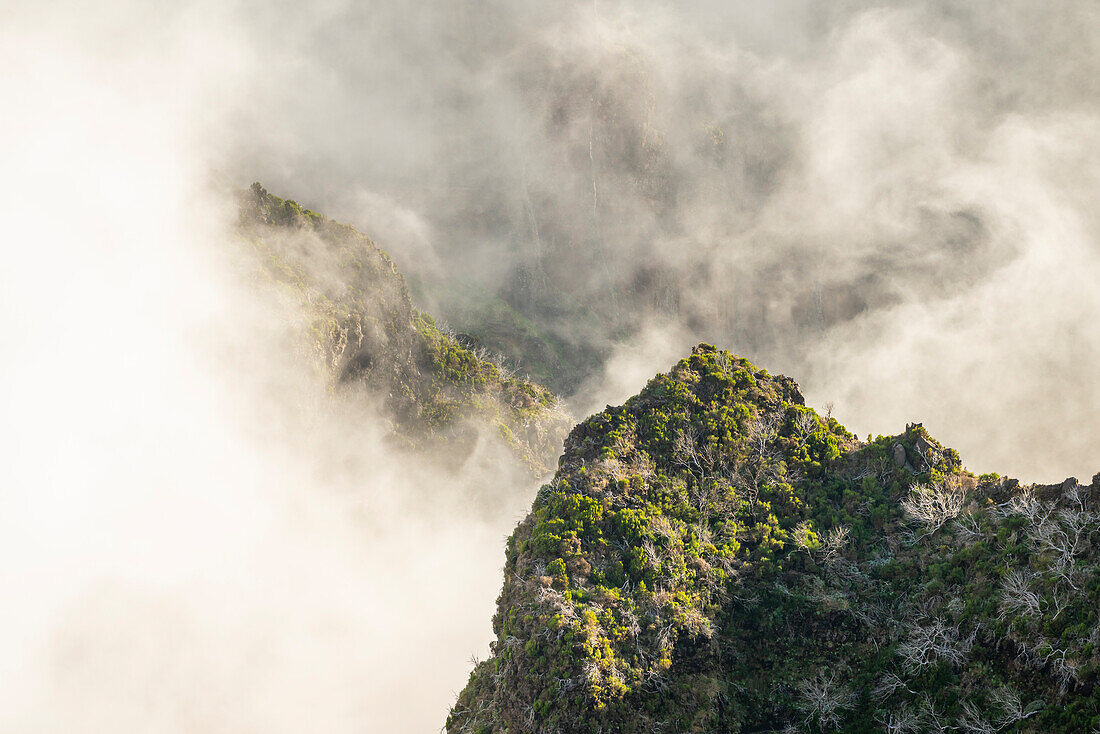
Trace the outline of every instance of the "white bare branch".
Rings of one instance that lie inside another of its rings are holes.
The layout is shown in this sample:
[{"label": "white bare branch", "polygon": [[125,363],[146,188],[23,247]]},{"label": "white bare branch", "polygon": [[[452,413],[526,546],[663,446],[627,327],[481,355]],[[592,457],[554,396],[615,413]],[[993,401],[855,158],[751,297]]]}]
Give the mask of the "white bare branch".
[{"label": "white bare branch", "polygon": [[920,713],[909,706],[903,704],[895,710],[886,712],[881,712],[876,716],[876,720],[887,734],[913,734],[923,731]]},{"label": "white bare branch", "polygon": [[856,697],[847,687],[838,681],[838,676],[835,670],[822,670],[815,678],[799,683],[798,688],[800,696],[799,705],[807,714],[807,721],[815,721],[821,729],[832,728],[839,728],[843,711],[851,707]]},{"label": "white bare branch", "polygon": [[828,564],[832,564],[836,562],[840,559],[842,553],[848,544],[850,535],[850,528],[846,526],[836,526],[825,533],[822,539],[821,546],[821,552],[823,560]]},{"label": "white bare branch", "polygon": [[974,633],[969,638],[961,638],[958,627],[952,627],[937,619],[925,624],[913,625],[907,638],[898,646],[897,651],[902,658],[903,667],[909,673],[914,673],[945,660],[953,665],[960,665],[966,660],[975,637]]},{"label": "white bare branch", "polygon": [[1015,616],[1041,617],[1043,602],[1042,597],[1030,589],[1030,583],[1033,576],[1026,575],[1017,570],[1013,569],[1006,574],[1001,585],[1002,596],[1001,598],[999,619],[1006,621]]},{"label": "white bare branch", "polygon": [[1018,692],[1007,686],[1001,686],[993,690],[990,694],[990,702],[994,707],[996,711],[992,721],[996,729],[999,730],[1019,721],[1029,718],[1043,709],[1043,701],[1035,701],[1025,706],[1022,701]]},{"label": "white bare branch", "polygon": [[930,485],[919,484],[912,487],[909,494],[901,503],[902,510],[907,519],[924,527],[926,531],[921,535],[930,535],[949,521],[957,517],[962,510],[966,500],[965,490],[956,482],[949,482]]}]

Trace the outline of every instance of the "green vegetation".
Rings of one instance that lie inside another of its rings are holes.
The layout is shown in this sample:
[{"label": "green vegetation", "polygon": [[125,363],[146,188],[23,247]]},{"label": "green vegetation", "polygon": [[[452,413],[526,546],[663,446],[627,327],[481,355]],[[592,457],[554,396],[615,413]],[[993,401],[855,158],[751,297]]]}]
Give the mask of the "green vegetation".
[{"label": "green vegetation", "polygon": [[568,424],[553,394],[541,386],[513,374],[501,360],[491,361],[486,354],[461,345],[452,332],[427,314],[414,309],[404,280],[388,255],[352,227],[332,221],[295,203],[270,194],[257,182],[239,196],[239,232],[263,264],[264,282],[274,282],[307,312],[314,356],[318,368],[330,377],[334,389],[364,385],[384,400],[395,438],[416,447],[445,448],[461,457],[476,441],[479,427],[489,426],[536,475],[549,470]]},{"label": "green vegetation", "polygon": [[1100,626],[1100,474],[1086,488],[1071,480],[1057,487],[1024,487],[998,476],[966,473],[956,452],[935,442],[919,424],[899,435],[860,442],[836,421],[805,406],[795,383],[709,345],[702,345],[624,404],[588,418],[570,432],[557,472],[509,540],[491,658],[477,665],[446,722],[448,732],[682,732],[833,731],[1090,732],[1100,729]]},{"label": "green vegetation", "polygon": [[[523,304],[540,313],[568,314],[568,328],[559,333],[542,321],[531,318],[501,295],[471,283],[444,282],[431,284],[432,298],[447,303],[458,327],[474,333],[461,335],[468,345],[498,353],[522,358],[523,370],[541,383],[562,392],[573,390],[600,365],[604,356],[593,346],[577,339],[578,334],[597,333],[607,325],[598,314],[586,310],[573,299],[541,289],[538,304]],[[511,276],[530,286],[534,280],[541,280],[535,271],[523,269]],[[414,280],[409,285],[415,297],[424,286]],[[510,292],[504,296],[518,297],[518,293]]]}]

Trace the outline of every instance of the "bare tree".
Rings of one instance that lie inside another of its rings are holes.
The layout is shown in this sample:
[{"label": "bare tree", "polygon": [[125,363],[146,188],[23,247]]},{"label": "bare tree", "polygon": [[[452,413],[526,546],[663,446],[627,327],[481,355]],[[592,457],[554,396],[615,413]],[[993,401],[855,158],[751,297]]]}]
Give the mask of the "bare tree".
[{"label": "bare tree", "polygon": [[850,528],[846,526],[836,526],[824,534],[820,547],[822,558],[826,563],[831,565],[836,563],[841,557],[842,553],[848,544],[850,535]]},{"label": "bare tree", "polygon": [[496,368],[501,379],[506,382],[513,379],[515,377],[517,370],[508,364],[504,355],[500,353],[497,353],[491,357],[490,361]]},{"label": "bare tree", "polygon": [[1019,493],[1013,496],[1006,502],[997,506],[997,510],[1001,515],[1006,517],[1013,514],[1021,515],[1033,521],[1040,509],[1040,504],[1035,495],[1032,487],[1027,487]]},{"label": "bare tree", "polygon": [[914,693],[901,678],[896,674],[892,672],[885,672],[878,680],[872,690],[872,695],[881,701],[888,700],[895,692],[903,690],[910,693]]},{"label": "bare tree", "polygon": [[1050,559],[1050,571],[1073,588],[1078,589],[1075,566],[1076,558],[1087,548],[1087,543],[1097,519],[1094,514],[1072,509],[1062,509],[1055,512],[1049,510],[1038,514],[1028,527],[1028,539],[1034,551]]},{"label": "bare tree", "polygon": [[977,541],[981,539],[983,535],[979,513],[971,511],[958,515],[956,527],[960,541],[964,544],[969,544]]},{"label": "bare tree", "polygon": [[972,702],[968,701],[963,703],[962,709],[963,709],[962,715],[959,720],[957,728],[965,732],[972,734],[996,734],[997,730],[982,714],[978,708]]},{"label": "bare tree", "polygon": [[1026,576],[1015,568],[1006,574],[1001,585],[1002,596],[1001,598],[999,619],[1006,621],[1018,615],[1037,617],[1041,616],[1042,612],[1043,601],[1041,597],[1030,589],[1030,581],[1033,576]]},{"label": "bare tree", "polygon": [[811,434],[817,431],[820,426],[817,416],[809,410],[799,412],[795,422],[796,426],[802,434],[807,435]]},{"label": "bare tree", "polygon": [[966,660],[976,635],[972,634],[967,638],[961,638],[958,627],[950,626],[937,619],[925,624],[918,624],[911,626],[909,636],[898,645],[897,652],[902,658],[902,665],[908,673],[914,673],[931,666],[941,661],[945,661],[957,666]]},{"label": "bare tree", "polygon": [[1042,709],[1042,701],[1037,701],[1025,707],[1016,691],[1006,686],[993,689],[989,697],[989,705],[984,713],[978,706],[971,701],[963,702],[963,712],[957,728],[973,734],[994,734],[1020,721],[1031,717]]},{"label": "bare tree", "polygon": [[839,728],[843,711],[851,707],[855,700],[855,696],[848,687],[840,683],[836,670],[821,670],[815,678],[800,682],[797,687],[800,695],[799,706],[807,713],[806,720],[816,722],[821,729],[832,728]]},{"label": "bare tree", "polygon": [[993,706],[996,713],[993,718],[992,723],[998,731],[1010,725],[1033,716],[1041,711],[1043,707],[1043,701],[1034,701],[1024,706],[1018,692],[1007,686],[1002,686],[994,689],[990,694],[990,702]]},{"label": "bare tree", "polygon": [[876,716],[876,721],[881,726],[886,734],[914,734],[923,730],[920,713],[908,705],[903,704],[895,710],[879,712]]},{"label": "bare tree", "polygon": [[810,536],[813,532],[812,523],[804,520],[796,526],[793,532],[793,539],[796,547],[809,553],[816,549],[819,546],[811,543]]},{"label": "bare tree", "polygon": [[678,431],[674,446],[674,452],[675,462],[684,468],[697,479],[701,481],[711,476],[714,470],[716,462],[716,453],[713,444],[708,443],[703,446],[698,445],[703,433],[699,428],[689,427]]},{"label": "bare tree", "polygon": [[1069,655],[1068,650],[1057,648],[1044,636],[1040,636],[1033,644],[1022,643],[1019,657],[1025,658],[1037,669],[1049,669],[1052,676],[1060,685],[1062,693],[1066,692],[1072,684],[1076,684],[1079,679],[1079,663],[1077,659]]},{"label": "bare tree", "polygon": [[945,483],[939,483],[931,485],[919,484],[913,486],[906,498],[901,501],[901,507],[907,519],[924,527],[924,531],[918,538],[933,533],[949,521],[957,517],[963,509],[966,499],[965,491],[958,483],[949,480]]},{"label": "bare tree", "polygon": [[793,426],[796,430],[792,436],[795,441],[798,448],[802,448],[806,446],[811,435],[819,429],[820,425],[816,416],[811,410],[798,411],[793,420]]},{"label": "bare tree", "polygon": [[781,418],[777,413],[766,413],[755,420],[749,427],[748,437],[750,452],[744,461],[738,462],[730,469],[730,483],[734,488],[747,502],[750,514],[755,518],[758,498],[761,490],[769,483],[777,479],[776,462],[778,454],[772,443],[778,434]]},{"label": "bare tree", "polygon": [[922,715],[923,731],[931,733],[940,734],[948,730],[948,726],[941,718],[941,714],[935,710],[935,703],[927,693],[923,695],[922,706]]}]

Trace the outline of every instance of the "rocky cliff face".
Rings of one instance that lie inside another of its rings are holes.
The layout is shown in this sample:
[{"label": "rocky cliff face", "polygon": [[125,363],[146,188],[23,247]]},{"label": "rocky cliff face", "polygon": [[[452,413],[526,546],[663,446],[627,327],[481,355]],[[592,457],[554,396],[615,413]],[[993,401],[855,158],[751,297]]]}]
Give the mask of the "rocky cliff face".
[{"label": "rocky cliff face", "polygon": [[710,346],[702,345],[620,407],[610,407],[573,428],[555,474],[509,540],[491,658],[477,665],[446,722],[449,733],[551,732],[960,731],[1100,731],[1100,573],[1100,474],[1086,487],[1072,479],[1058,485],[1025,487],[995,475],[975,476],[964,470],[959,457],[915,424],[899,435],[859,441],[834,419],[806,407],[795,383]]},{"label": "rocky cliff face", "polygon": [[536,476],[548,470],[558,453],[569,422],[551,391],[513,374],[503,362],[463,346],[447,328],[413,307],[405,282],[388,255],[358,231],[268,193],[259,183],[239,195],[239,234],[260,259],[264,278],[278,285],[284,295],[300,304],[308,320],[314,359],[337,390],[362,387],[383,402],[397,443],[433,450],[460,460],[486,428],[513,451]]}]

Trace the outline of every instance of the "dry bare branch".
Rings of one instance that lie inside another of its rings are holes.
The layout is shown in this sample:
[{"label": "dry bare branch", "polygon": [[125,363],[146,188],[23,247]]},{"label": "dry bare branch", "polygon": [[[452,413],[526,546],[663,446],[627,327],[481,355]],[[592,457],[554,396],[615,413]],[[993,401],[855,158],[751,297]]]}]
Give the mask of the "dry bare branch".
[{"label": "dry bare branch", "polygon": [[924,527],[925,531],[922,535],[930,535],[945,524],[959,515],[966,501],[965,491],[957,483],[950,481],[931,485],[919,484],[913,486],[909,494],[901,503],[902,510],[907,519]]},{"label": "dry bare branch", "polygon": [[799,705],[807,714],[807,721],[814,721],[821,729],[832,728],[839,728],[843,711],[851,707],[856,697],[847,687],[838,681],[838,676],[835,670],[822,670],[815,678],[799,683],[798,688],[800,696]]}]

